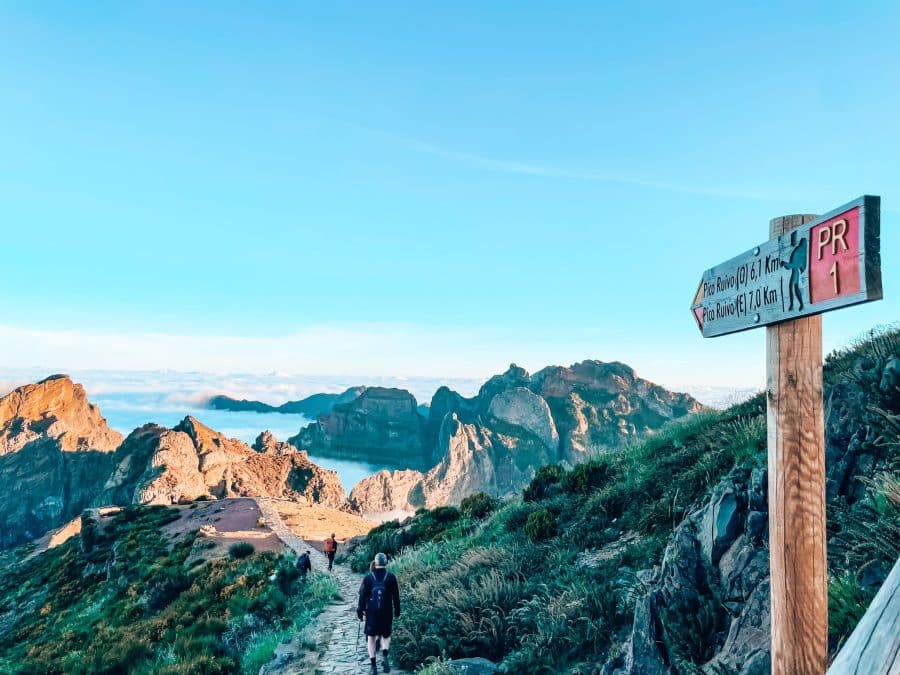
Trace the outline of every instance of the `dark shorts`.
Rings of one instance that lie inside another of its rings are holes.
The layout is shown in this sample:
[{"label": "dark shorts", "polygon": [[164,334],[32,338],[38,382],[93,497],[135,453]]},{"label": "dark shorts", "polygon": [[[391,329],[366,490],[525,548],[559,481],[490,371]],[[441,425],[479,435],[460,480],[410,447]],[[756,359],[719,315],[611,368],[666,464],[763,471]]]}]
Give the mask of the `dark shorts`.
[{"label": "dark shorts", "polygon": [[387,638],[391,636],[393,617],[391,613],[381,614],[371,616],[366,615],[365,620],[365,634],[368,636],[381,636]]}]

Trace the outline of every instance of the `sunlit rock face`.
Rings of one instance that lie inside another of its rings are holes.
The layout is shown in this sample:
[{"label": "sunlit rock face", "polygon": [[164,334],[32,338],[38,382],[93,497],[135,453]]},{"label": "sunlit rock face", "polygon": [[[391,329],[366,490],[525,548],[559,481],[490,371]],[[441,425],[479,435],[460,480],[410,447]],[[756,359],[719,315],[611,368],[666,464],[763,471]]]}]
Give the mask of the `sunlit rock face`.
[{"label": "sunlit rock face", "polygon": [[99,409],[89,402],[82,386],[63,375],[56,375],[37,383],[19,387],[0,399],[0,487],[0,521],[5,525],[0,531],[0,547],[10,547],[37,537],[71,519],[89,504],[100,488],[113,463],[114,451],[122,441],[122,435],[109,428]]},{"label": "sunlit rock face", "polygon": [[[533,375],[513,363],[507,371],[489,379],[474,398],[466,398],[446,387],[439,388],[432,399],[424,429],[424,447],[433,460],[431,469],[420,472],[382,472],[359,483],[351,492],[351,503],[363,512],[404,511],[457,503],[470,494],[483,491],[498,497],[520,491],[532,478],[539,467],[549,463],[576,464],[597,453],[615,451],[639,435],[652,433],[670,420],[702,410],[703,406],[687,394],[674,393],[640,378],[626,364],[584,361],[567,368],[555,366],[546,368]],[[384,459],[376,454],[366,458],[371,461]]]}]

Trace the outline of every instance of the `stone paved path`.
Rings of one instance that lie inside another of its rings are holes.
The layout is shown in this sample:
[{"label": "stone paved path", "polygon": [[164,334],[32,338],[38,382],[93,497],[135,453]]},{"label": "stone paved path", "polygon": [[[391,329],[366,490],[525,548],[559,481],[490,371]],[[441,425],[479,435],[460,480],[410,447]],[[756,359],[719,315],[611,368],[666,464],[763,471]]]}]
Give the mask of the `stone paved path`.
[{"label": "stone paved path", "polygon": [[[283,668],[265,670],[270,674],[284,675],[305,673],[309,675],[367,675],[369,663],[365,645],[367,640],[363,634],[357,639],[360,624],[355,613],[356,601],[361,575],[354,573],[345,565],[335,563],[333,573],[339,584],[343,599],[326,607],[316,620],[316,638],[319,654],[316,666],[296,664],[300,669],[290,667],[289,662],[285,663]],[[267,524],[285,544],[297,552],[309,550],[313,569],[321,571],[327,570],[327,559],[324,554],[308,544],[287,527],[269,498],[256,498],[257,503]],[[406,671],[392,668],[391,672],[400,675],[408,675]]]}]

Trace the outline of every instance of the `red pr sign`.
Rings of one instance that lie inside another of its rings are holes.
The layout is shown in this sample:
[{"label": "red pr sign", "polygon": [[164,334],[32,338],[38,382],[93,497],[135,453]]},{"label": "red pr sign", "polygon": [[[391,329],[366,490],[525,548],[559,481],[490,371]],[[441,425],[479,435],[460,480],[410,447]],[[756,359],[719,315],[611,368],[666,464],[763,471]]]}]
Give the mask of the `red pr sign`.
[{"label": "red pr sign", "polygon": [[860,258],[859,207],[855,207],[810,228],[809,257],[809,284],[810,300],[812,304],[839,297],[853,295],[860,292],[860,281],[859,264]]},{"label": "red pr sign", "polygon": [[820,216],[792,228],[747,251],[705,271],[697,289],[690,309],[703,337],[713,337],[778,323],[882,298],[880,235],[880,197],[865,195]]}]

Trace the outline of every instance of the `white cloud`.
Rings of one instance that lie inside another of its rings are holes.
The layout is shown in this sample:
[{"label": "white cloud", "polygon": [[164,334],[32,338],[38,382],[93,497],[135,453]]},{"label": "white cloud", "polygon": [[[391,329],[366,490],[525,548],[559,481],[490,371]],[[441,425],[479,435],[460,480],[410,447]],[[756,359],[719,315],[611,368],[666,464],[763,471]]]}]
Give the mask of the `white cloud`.
[{"label": "white cloud", "polygon": [[495,371],[505,360],[484,350],[473,349],[483,336],[450,329],[424,329],[402,324],[363,324],[339,326],[314,326],[290,334],[264,337],[221,335],[184,335],[150,332],[119,333],[40,329],[0,324],[0,367],[37,367],[49,372],[76,369],[142,370],[168,369],[182,371],[266,373],[274,385],[288,373],[302,373],[309,375],[422,376],[450,374],[461,377],[480,377]]},{"label": "white cloud", "polygon": [[[117,375],[91,378],[93,396],[109,391],[181,392],[198,400],[208,393],[224,393],[275,402],[289,400],[320,391],[338,391],[345,387],[361,384],[406,387],[421,397],[443,383],[462,391],[504,370],[513,361],[533,372],[547,365],[566,365],[586,359],[624,362],[635,368],[640,376],[661,384],[678,383],[713,386],[758,386],[763,378],[761,344],[740,342],[695,345],[688,349],[662,349],[619,337],[607,338],[597,332],[534,327],[527,335],[498,327],[467,331],[455,328],[426,328],[403,324],[350,324],[313,326],[284,335],[264,336],[170,334],[159,332],[124,332],[44,329],[0,324],[0,380],[9,381],[8,387],[61,371],[74,375],[94,370]],[[173,386],[172,375],[177,373],[178,386]]]}]

